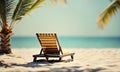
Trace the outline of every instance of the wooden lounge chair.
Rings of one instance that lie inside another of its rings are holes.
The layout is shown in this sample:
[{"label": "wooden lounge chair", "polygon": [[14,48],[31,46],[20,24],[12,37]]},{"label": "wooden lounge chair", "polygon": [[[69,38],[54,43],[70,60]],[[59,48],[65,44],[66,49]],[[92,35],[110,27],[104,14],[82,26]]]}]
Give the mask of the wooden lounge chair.
[{"label": "wooden lounge chair", "polygon": [[48,62],[49,57],[58,57],[59,59],[60,62],[62,58],[62,57],[69,56],[71,56],[71,60],[73,60],[73,55],[76,53],[66,53],[64,54],[59,43],[56,33],[36,33],[38,39],[42,48],[41,49],[40,54],[33,55],[34,59],[33,58],[33,62],[36,62],[37,61],[37,57],[45,57]]}]

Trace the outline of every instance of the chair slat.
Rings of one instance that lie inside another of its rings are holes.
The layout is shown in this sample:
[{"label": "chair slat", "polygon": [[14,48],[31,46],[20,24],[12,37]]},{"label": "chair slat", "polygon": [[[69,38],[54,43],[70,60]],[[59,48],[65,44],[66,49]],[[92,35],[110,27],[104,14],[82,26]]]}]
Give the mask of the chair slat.
[{"label": "chair slat", "polygon": [[49,34],[43,33],[37,35],[40,37],[55,37],[55,34],[47,33]]},{"label": "chair slat", "polygon": [[42,39],[43,38],[47,38],[47,39],[51,38],[55,39],[55,36],[40,36],[38,37]]},{"label": "chair slat", "polygon": [[53,48],[51,47],[57,48],[57,45],[51,44],[43,44],[40,46],[44,47],[48,48],[46,47]]},{"label": "chair slat", "polygon": [[43,40],[42,39],[41,44],[56,44],[58,42],[54,41],[51,41],[47,40],[49,41],[45,40]]},{"label": "chair slat", "polygon": [[48,38],[50,39],[46,38],[40,38],[41,42],[43,40],[52,41],[56,41],[56,39],[54,38]]},{"label": "chair slat", "polygon": [[42,46],[43,49],[48,48],[56,48],[57,50],[57,47],[53,46],[55,47],[50,47]]}]

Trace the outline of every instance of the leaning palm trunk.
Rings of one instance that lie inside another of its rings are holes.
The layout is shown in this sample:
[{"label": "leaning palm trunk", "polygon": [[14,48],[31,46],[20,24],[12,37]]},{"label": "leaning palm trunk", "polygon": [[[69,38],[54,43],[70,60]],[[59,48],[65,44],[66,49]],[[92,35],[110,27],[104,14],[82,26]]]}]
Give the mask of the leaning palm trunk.
[{"label": "leaning palm trunk", "polygon": [[10,43],[10,38],[12,34],[12,33],[11,29],[7,28],[3,28],[5,29],[1,30],[0,35],[1,39],[0,44],[0,54],[5,54],[3,53],[9,54],[13,52],[11,52]]}]

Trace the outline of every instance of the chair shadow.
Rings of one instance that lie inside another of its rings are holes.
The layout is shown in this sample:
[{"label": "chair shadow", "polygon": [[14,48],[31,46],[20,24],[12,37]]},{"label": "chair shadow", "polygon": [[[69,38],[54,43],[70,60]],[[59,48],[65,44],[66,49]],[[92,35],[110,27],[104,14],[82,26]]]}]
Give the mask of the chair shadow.
[{"label": "chair shadow", "polygon": [[[60,61],[56,60],[51,60],[47,61],[43,59],[44,60],[39,60],[36,62],[29,62],[25,64],[18,64],[14,63],[9,66],[7,66],[4,68],[11,67],[15,66],[20,67],[18,66],[23,67],[29,67],[33,68],[42,67],[46,67],[46,65],[49,69],[50,70],[46,72],[98,72],[102,71],[105,72],[102,70],[106,70],[106,68],[99,67],[95,68],[84,68],[86,69],[80,68],[83,66],[75,66],[65,67],[55,68],[51,68],[49,67],[54,65],[54,63],[58,63]],[[64,62],[63,60],[62,62]],[[3,65],[4,65],[4,64],[3,63]]]},{"label": "chair shadow", "polygon": [[34,67],[39,67],[52,66],[53,63],[60,62],[56,60],[51,60],[47,61],[43,59],[40,60],[35,61],[37,62],[29,62],[26,64],[14,64],[16,63],[10,65],[13,66],[18,66],[29,67],[36,68]]},{"label": "chair shadow", "polygon": [[52,72],[105,72],[102,70],[106,70],[106,68],[102,68],[100,67],[96,68],[92,68],[80,69],[82,66],[70,66],[72,67],[67,67],[55,68],[49,70]]}]

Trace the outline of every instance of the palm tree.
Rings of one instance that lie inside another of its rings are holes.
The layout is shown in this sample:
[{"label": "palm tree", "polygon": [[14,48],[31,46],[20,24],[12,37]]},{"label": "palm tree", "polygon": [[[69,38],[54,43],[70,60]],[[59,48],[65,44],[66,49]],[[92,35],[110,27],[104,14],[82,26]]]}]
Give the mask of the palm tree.
[{"label": "palm tree", "polygon": [[120,9],[120,0],[110,0],[111,2],[111,3],[103,12],[99,14],[98,20],[98,24],[103,27],[103,25],[107,24],[110,17],[116,14]]},{"label": "palm tree", "polygon": [[[10,38],[13,33],[12,31],[13,29],[14,24],[15,24],[19,21],[26,15],[28,14],[33,10],[37,8],[43,3],[46,1],[49,1],[47,0],[0,0],[0,28],[1,26],[0,35],[1,39],[0,44],[0,54],[8,54],[12,53],[10,46]],[[64,2],[66,2],[66,0],[50,0],[50,1],[55,3],[59,1]]]}]

